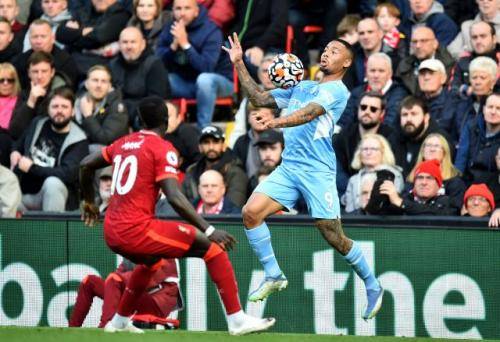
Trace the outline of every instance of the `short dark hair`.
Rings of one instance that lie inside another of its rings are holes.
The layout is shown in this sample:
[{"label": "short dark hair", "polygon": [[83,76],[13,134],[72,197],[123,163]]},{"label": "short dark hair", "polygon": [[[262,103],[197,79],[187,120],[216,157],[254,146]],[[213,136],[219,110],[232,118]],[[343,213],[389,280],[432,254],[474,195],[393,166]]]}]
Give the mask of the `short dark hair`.
[{"label": "short dark hair", "polygon": [[32,65],[36,65],[43,62],[50,64],[51,68],[54,68],[54,60],[53,56],[49,53],[42,51],[36,51],[31,54],[28,59],[28,67]]},{"label": "short dark hair", "polygon": [[480,23],[484,23],[488,25],[490,29],[490,34],[493,35],[491,36],[496,35],[496,29],[493,23],[492,23],[488,21],[479,21],[472,23],[469,30],[470,31],[472,30],[473,26]]},{"label": "short dark hair", "polygon": [[411,95],[406,97],[401,101],[400,108],[400,113],[403,108],[407,109],[411,109],[412,107],[417,106],[421,108],[424,113],[424,114],[429,113],[429,109],[426,103],[426,101],[420,97],[419,97]]},{"label": "short dark hair", "polygon": [[145,128],[150,129],[157,128],[168,124],[168,109],[164,101],[165,100],[158,96],[149,96],[144,98],[139,102],[138,109],[138,113],[141,120],[145,127]]},{"label": "short dark hair", "polygon": [[360,102],[365,97],[370,97],[379,99],[381,103],[381,109],[384,110],[385,110],[386,106],[386,102],[385,98],[381,93],[374,91],[367,91],[362,94],[360,98]]},{"label": "short dark hair", "polygon": [[355,54],[353,47],[350,43],[343,39],[337,38],[336,38],[331,41],[336,41],[341,43],[341,44],[345,46],[345,47],[348,51],[350,57],[352,61],[353,62],[354,62],[354,58]]},{"label": "short dark hair", "polygon": [[9,28],[12,33],[12,28],[11,24],[5,17],[1,16],[0,17],[0,23],[6,23],[9,27]]},{"label": "short dark hair", "polygon": [[49,103],[57,96],[58,96],[70,101],[73,105],[75,101],[75,94],[71,88],[66,86],[62,86],[53,90],[49,98]]}]

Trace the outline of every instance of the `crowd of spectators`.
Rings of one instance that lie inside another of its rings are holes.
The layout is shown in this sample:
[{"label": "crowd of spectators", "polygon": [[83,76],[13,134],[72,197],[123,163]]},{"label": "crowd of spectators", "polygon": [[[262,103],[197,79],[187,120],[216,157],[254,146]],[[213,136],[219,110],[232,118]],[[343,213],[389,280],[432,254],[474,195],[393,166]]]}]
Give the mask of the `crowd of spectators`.
[{"label": "crowd of spectators", "polygon": [[[362,0],[350,2],[343,0],[320,1],[316,0],[33,0],[28,12],[20,9],[16,0],[0,0],[0,216],[11,217],[29,210],[61,211],[78,209],[78,163],[84,156],[141,127],[137,112],[137,103],[142,97],[154,95],[163,98],[169,110],[169,126],[164,136],[179,150],[180,170],[179,185],[200,213],[237,213],[257,184],[278,166],[284,143],[281,131],[260,131],[250,113],[271,117],[285,114],[274,109],[255,107],[242,92],[236,94],[231,63],[221,48],[229,32],[237,32],[244,50],[245,62],[260,87],[273,89],[266,71],[274,55],[288,48],[287,37],[291,28],[294,32],[291,48],[304,62],[309,77],[320,80],[315,51],[321,52],[326,43],[337,36],[354,45],[354,62],[343,80],[352,93],[345,110],[335,127],[333,141],[337,159],[337,184],[344,212],[353,214],[442,215],[490,216],[492,225],[500,225],[500,67],[500,0]],[[235,115],[229,125],[214,122],[217,98],[232,96]],[[111,173],[108,169],[96,178],[96,190],[101,189],[103,211],[109,198]],[[196,106],[188,114],[179,106],[180,98],[193,99]],[[323,28],[319,34],[309,35],[302,30],[310,24]],[[300,214],[306,208],[296,208]]]}]

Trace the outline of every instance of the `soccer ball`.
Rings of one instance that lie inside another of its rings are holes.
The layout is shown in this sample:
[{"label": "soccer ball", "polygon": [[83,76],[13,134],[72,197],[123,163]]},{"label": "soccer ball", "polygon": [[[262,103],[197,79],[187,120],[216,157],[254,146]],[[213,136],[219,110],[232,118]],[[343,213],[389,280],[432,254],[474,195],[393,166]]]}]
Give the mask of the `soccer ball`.
[{"label": "soccer ball", "polygon": [[302,63],[300,59],[296,56],[292,54],[286,53],[275,56],[271,64],[268,68],[268,73],[271,80],[274,85],[278,88],[283,88],[285,89],[296,85],[303,79],[304,73],[304,68]]}]

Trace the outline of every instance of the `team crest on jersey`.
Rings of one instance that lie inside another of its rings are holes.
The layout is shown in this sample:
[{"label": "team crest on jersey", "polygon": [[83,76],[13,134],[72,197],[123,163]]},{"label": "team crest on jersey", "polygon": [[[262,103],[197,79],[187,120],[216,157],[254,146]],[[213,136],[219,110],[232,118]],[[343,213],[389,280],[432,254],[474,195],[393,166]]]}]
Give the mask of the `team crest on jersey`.
[{"label": "team crest on jersey", "polygon": [[185,234],[189,235],[190,234],[190,230],[187,228],[181,225],[178,225],[178,227],[179,231],[180,231]]},{"label": "team crest on jersey", "polygon": [[177,154],[176,153],[172,151],[168,151],[166,155],[166,158],[170,165],[177,166],[178,160]]},{"label": "team crest on jersey", "polygon": [[127,150],[139,149],[142,145],[144,142],[144,140],[140,140],[142,141],[134,141],[136,142],[131,141],[124,143],[121,147],[122,149]]}]

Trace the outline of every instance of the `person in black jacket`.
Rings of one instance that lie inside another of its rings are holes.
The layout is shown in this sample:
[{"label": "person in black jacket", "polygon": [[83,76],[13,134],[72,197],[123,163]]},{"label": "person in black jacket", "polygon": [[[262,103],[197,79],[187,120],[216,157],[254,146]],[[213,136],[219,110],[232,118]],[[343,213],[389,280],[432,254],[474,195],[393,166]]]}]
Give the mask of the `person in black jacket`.
[{"label": "person in black jacket", "polygon": [[128,134],[129,128],[126,108],[122,100],[121,91],[112,87],[111,73],[106,66],[96,65],[89,69],[87,78],[85,84],[86,91],[79,95],[75,102],[75,119],[81,126],[87,135],[90,145],[91,153],[97,149],[110,144],[119,137]]},{"label": "person in black jacket", "polygon": [[448,196],[440,194],[440,190],[442,186],[442,178],[440,170],[440,163],[436,160],[430,160],[419,163],[415,171],[415,179],[412,191],[406,193],[401,197],[398,193],[394,183],[388,180],[384,181],[380,187],[380,194],[388,197],[390,202],[389,206],[386,210],[385,214],[422,215],[437,215],[441,216],[458,214],[458,210],[450,205],[450,200]]},{"label": "person in black jacket", "polygon": [[22,52],[22,45],[14,40],[14,35],[10,23],[4,18],[0,16],[0,63],[4,63],[7,62],[12,63],[15,58]]},{"label": "person in black jacket", "polygon": [[49,22],[43,19],[37,19],[31,24],[27,33],[32,48],[15,58],[14,64],[19,74],[21,85],[23,89],[28,87],[30,83],[27,71],[29,58],[34,52],[43,51],[50,54],[53,58],[54,62],[54,66],[59,75],[65,78],[67,85],[68,85],[75,89],[78,81],[77,66],[70,54],[55,45],[55,37]]},{"label": "person in black jacket", "polygon": [[138,118],[137,107],[140,100],[145,97],[150,96],[158,96],[161,98],[166,99],[170,97],[170,86],[168,80],[168,74],[161,60],[153,54],[151,49],[147,46],[146,41],[138,27],[127,27],[120,33],[119,44],[120,53],[110,62],[110,66],[114,87],[122,90],[123,99],[127,109],[131,126],[136,130],[140,128],[140,123]]},{"label": "person in black jacket", "polygon": [[118,41],[119,35],[122,29],[126,27],[130,14],[118,0],[92,0],[92,6],[85,7],[74,13],[75,20],[71,20],[59,26],[56,32],[56,40],[70,48],[71,53],[77,64],[79,74],[83,79],[90,67],[97,64],[107,64],[109,57],[114,56],[117,52],[115,48],[110,48],[110,44]]},{"label": "person in black jacket", "polygon": [[46,116],[47,112],[48,102],[50,95],[56,88],[67,85],[65,78],[56,73],[53,56],[48,53],[41,51],[33,53],[28,60],[28,76],[30,80],[30,86],[22,91],[21,95],[21,99],[17,101],[9,125],[9,131],[14,139],[18,139],[36,116]]},{"label": "person in black jacket", "polygon": [[434,119],[430,115],[428,107],[423,99],[413,96],[409,96],[401,102],[400,119],[400,127],[395,140],[392,144],[396,160],[396,164],[403,168],[403,176],[407,177],[409,173],[414,166],[422,143],[427,136],[432,133],[438,133],[444,136],[449,143],[451,150],[451,155],[454,156],[455,151],[449,135],[439,127]]},{"label": "person in black jacket", "polygon": [[74,95],[70,88],[63,87],[55,90],[49,101],[48,117],[40,117],[33,121],[21,138],[16,143],[10,156],[11,164],[20,179],[21,188],[23,193],[22,204],[27,210],[37,210],[61,212],[66,209],[71,210],[78,208],[78,177],[79,163],[88,153],[88,142],[85,134],[76,124],[72,122],[73,112]]}]

